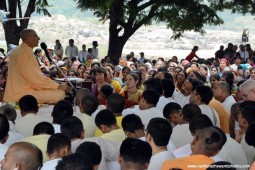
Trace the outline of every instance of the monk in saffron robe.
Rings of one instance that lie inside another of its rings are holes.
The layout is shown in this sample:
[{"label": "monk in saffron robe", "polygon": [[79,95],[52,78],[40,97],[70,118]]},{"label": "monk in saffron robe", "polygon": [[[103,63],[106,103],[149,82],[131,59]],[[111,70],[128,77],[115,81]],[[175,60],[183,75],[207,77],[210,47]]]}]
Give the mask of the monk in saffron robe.
[{"label": "monk in saffron robe", "polygon": [[23,42],[20,46],[16,47],[11,53],[9,59],[8,77],[7,81],[6,88],[4,95],[4,102],[18,102],[20,98],[26,95],[33,95],[37,99],[38,103],[55,103],[65,98],[65,92],[70,92],[72,88],[64,84],[59,84],[47,77],[41,72],[40,67],[36,58],[33,53],[33,48],[39,45],[38,44],[40,39],[34,30],[30,29],[25,29],[19,34]]}]

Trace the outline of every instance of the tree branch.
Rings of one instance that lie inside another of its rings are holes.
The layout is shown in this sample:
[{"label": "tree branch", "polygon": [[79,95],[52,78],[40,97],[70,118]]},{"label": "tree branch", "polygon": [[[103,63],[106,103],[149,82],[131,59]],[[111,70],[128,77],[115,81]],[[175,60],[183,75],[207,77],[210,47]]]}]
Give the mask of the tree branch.
[{"label": "tree branch", "polygon": [[137,11],[141,11],[154,4],[155,3],[157,3],[157,0],[151,0],[147,2],[139,6],[138,5]]},{"label": "tree branch", "polygon": [[0,0],[0,9],[3,10],[7,11],[7,9],[6,0]]},{"label": "tree branch", "polygon": [[17,6],[18,5],[19,18],[22,18],[22,13],[21,2],[22,1],[18,0],[17,4],[18,2]]}]

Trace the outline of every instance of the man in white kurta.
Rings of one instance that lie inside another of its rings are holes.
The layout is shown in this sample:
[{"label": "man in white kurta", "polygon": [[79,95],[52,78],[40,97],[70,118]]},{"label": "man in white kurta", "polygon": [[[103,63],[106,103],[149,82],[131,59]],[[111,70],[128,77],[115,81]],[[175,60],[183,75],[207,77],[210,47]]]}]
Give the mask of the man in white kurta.
[{"label": "man in white kurta", "polygon": [[9,60],[10,61],[8,69],[8,77],[4,97],[4,102],[18,102],[20,98],[26,95],[33,95],[37,99],[38,103],[55,103],[65,97],[65,89],[66,92],[72,89],[66,85],[60,85],[44,75],[41,71],[40,67],[36,58],[33,53],[33,48],[37,46],[40,39],[37,35],[35,31],[30,29],[24,29],[20,35],[22,39],[23,43],[19,46],[14,49],[10,55]]}]

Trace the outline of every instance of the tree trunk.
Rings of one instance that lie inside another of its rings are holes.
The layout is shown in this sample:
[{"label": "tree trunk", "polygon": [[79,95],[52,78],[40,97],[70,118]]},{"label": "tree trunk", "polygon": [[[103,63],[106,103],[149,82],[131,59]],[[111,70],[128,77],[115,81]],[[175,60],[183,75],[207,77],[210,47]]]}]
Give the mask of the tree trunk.
[{"label": "tree trunk", "polygon": [[121,41],[119,37],[116,37],[110,36],[109,40],[108,55],[113,63],[114,65],[118,65],[119,61],[120,56],[121,58],[123,48],[126,42],[127,41]]},{"label": "tree trunk", "polygon": [[10,44],[19,45],[20,35],[19,35],[20,33],[24,28],[20,26],[17,26],[15,19],[14,21],[8,21],[4,24],[5,36],[7,47]]},{"label": "tree trunk", "polygon": [[[20,26],[17,25],[18,20],[10,20],[3,24],[3,26],[5,33],[5,37],[7,46],[7,48],[9,44],[19,45],[20,36],[20,32],[24,29],[28,27],[29,21],[29,19],[22,19],[24,20],[19,20],[20,24]],[[21,6],[21,2],[16,0],[9,0],[9,6],[10,16],[9,14],[8,18],[17,18],[17,6]],[[31,17],[31,15],[35,10],[35,0],[29,0],[28,4],[24,17]],[[23,17],[22,14],[21,8],[18,8],[19,18]],[[1,5],[3,6],[3,7],[7,5],[5,4]],[[0,0],[1,3],[2,0]]]}]

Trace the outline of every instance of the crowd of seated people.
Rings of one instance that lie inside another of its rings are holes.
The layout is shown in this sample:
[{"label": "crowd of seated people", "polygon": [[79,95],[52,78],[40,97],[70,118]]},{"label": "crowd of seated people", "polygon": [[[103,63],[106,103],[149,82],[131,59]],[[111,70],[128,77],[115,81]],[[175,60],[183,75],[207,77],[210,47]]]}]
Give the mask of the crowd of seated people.
[{"label": "crowd of seated people", "polygon": [[[43,74],[53,79],[60,78],[79,78],[92,83],[89,89],[80,87],[75,95],[75,104],[63,99],[49,107],[46,111],[33,95],[24,95],[17,103],[18,107],[14,107],[13,103],[1,103],[0,112],[0,162],[2,170],[17,169],[27,169],[36,170],[40,168],[49,170],[53,169],[116,170],[125,170],[130,169],[143,170],[147,169],[152,170],[160,169],[164,170],[175,169],[187,170],[191,165],[195,169],[207,170],[220,169],[247,169],[255,167],[254,131],[255,117],[255,55],[249,44],[239,46],[239,51],[236,45],[229,43],[226,49],[221,46],[212,58],[205,59],[201,56],[193,55],[199,48],[195,46],[188,56],[188,60],[179,60],[177,55],[166,61],[162,58],[151,60],[142,51],[139,58],[132,52],[125,57],[120,58],[119,63],[115,66],[107,55],[100,62],[98,55],[97,42],[93,42],[93,47],[87,51],[84,43],[81,51],[76,50],[70,51],[74,46],[74,42],[71,38],[65,52],[58,39],[56,45],[48,49],[55,64],[50,63],[44,55],[41,49],[36,49],[34,53]],[[1,76],[0,83],[2,95],[4,92],[5,84],[8,79],[8,57],[1,51],[0,62]]]}]

